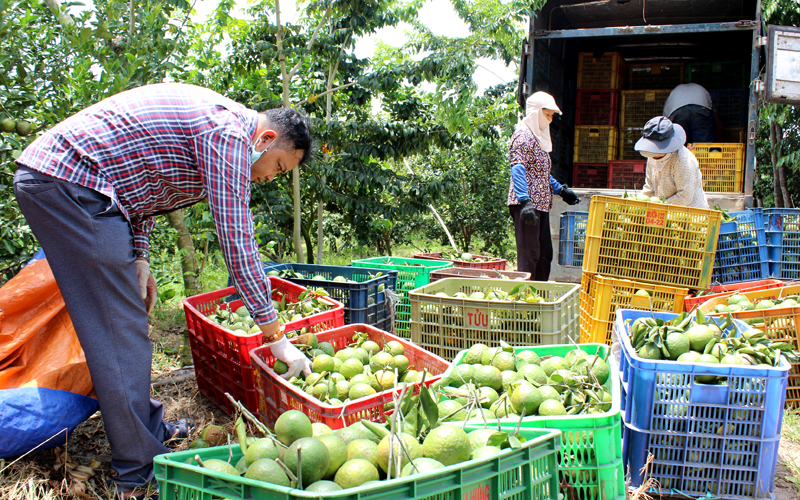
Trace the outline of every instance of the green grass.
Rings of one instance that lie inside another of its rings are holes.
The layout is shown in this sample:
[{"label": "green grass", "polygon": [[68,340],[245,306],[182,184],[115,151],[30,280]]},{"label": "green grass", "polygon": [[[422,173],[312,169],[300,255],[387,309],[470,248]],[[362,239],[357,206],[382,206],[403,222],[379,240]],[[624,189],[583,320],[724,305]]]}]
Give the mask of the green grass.
[{"label": "green grass", "polygon": [[781,434],[783,439],[787,439],[791,441],[795,444],[800,445],[800,410],[796,409],[786,409],[784,412],[783,425]]},{"label": "green grass", "polygon": [[[781,435],[781,439],[789,441],[794,445],[800,445],[800,409],[785,409],[784,414]],[[791,475],[785,477],[786,481],[792,483],[800,495],[800,460],[789,455],[788,459],[782,462],[789,470]]]}]

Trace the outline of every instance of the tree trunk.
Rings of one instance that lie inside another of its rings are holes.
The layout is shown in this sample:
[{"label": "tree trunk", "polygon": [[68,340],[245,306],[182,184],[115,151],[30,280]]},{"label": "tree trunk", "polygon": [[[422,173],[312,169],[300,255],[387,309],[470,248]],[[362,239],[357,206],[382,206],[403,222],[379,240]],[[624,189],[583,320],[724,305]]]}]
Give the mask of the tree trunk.
[{"label": "tree trunk", "polygon": [[[178,232],[177,241],[178,252],[181,258],[181,264],[183,275],[183,279],[186,296],[198,295],[201,291],[200,284],[198,278],[198,270],[195,251],[191,237],[185,225],[184,214],[182,210],[177,210],[166,215],[170,224]],[[188,365],[192,363],[192,360],[188,335],[188,330],[184,330],[183,345],[181,351],[181,360],[183,365]]]},{"label": "tree trunk", "polygon": [[[304,253],[301,238],[301,225],[302,221],[301,217],[300,180],[300,166],[292,170],[293,216],[294,214],[293,239],[297,262],[304,262]],[[285,55],[283,47],[282,30],[280,15],[280,1],[276,0],[275,4],[277,32],[276,37],[280,67],[282,78],[282,99],[284,107],[290,107],[289,94],[289,90],[290,76],[286,66]]]},{"label": "tree trunk", "polygon": [[780,176],[778,167],[779,155],[779,144],[781,136],[778,133],[778,124],[773,121],[770,124],[770,145],[771,161],[773,169],[773,185],[775,206],[779,208],[784,207],[783,198],[783,192],[780,185]]},{"label": "tree trunk", "polygon": [[311,238],[311,232],[310,225],[306,227],[302,227],[301,231],[303,239],[305,242],[308,249],[312,251],[307,252],[307,264],[314,264],[314,259],[313,244]]}]

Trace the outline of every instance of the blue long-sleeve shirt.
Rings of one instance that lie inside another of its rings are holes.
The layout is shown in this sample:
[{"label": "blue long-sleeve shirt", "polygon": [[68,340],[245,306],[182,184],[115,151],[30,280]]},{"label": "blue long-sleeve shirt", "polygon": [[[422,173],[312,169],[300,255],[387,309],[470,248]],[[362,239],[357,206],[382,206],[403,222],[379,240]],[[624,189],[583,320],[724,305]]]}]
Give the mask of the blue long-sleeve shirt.
[{"label": "blue long-sleeve shirt", "polygon": [[[524,167],[520,164],[512,166],[511,172],[515,194],[520,202],[530,198],[527,187]],[[554,194],[559,194],[563,187],[551,174],[550,176],[550,185]]]}]

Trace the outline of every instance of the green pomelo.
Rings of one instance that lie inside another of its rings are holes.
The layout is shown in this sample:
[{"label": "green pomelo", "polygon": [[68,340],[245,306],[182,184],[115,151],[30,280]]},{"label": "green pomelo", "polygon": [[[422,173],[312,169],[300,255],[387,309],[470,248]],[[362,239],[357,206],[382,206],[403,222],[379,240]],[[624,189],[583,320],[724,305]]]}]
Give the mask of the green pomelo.
[{"label": "green pomelo", "polygon": [[424,456],[436,460],[446,466],[468,461],[471,453],[471,445],[467,434],[459,427],[452,425],[445,424],[432,429],[425,438],[423,445]]},{"label": "green pomelo", "polygon": [[294,442],[299,439],[313,436],[313,430],[310,419],[303,413],[297,410],[289,410],[279,416],[276,421],[274,430],[280,442],[289,447]]},{"label": "green pomelo", "polygon": [[355,459],[346,461],[335,474],[334,480],[341,488],[346,489],[360,486],[370,481],[378,481],[380,478],[378,470],[374,464],[367,460],[361,459]]},{"label": "green pomelo", "polygon": [[248,446],[245,455],[246,465],[249,466],[256,461],[264,458],[273,460],[279,457],[279,448],[271,438],[261,438],[254,443]]},{"label": "green pomelo", "polygon": [[286,487],[291,487],[290,480],[280,465],[272,459],[261,458],[249,465],[244,475],[245,478],[261,481]]},{"label": "green pomelo", "polygon": [[[296,440],[287,450],[283,462],[296,477],[300,469],[302,469],[302,474],[303,482],[310,484],[323,478],[328,469],[330,461],[330,455],[326,446],[323,442],[316,438],[311,437],[307,437]],[[298,467],[298,448],[300,451],[302,467]]]}]

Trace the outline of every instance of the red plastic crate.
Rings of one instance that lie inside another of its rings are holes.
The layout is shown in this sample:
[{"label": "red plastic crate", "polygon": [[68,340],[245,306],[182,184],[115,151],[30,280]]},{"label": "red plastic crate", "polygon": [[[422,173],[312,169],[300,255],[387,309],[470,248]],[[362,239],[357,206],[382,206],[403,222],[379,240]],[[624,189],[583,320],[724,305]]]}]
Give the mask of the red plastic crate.
[{"label": "red plastic crate", "polygon": [[646,161],[617,160],[609,162],[608,175],[608,189],[641,190],[645,182],[646,172]]},{"label": "red plastic crate", "polygon": [[775,279],[766,279],[768,280],[751,281],[711,286],[707,290],[707,294],[697,298],[693,293],[686,296],[684,301],[686,312],[692,312],[699,306],[709,300],[725,296],[728,296],[738,292],[744,292],[757,291],[783,287],[787,282]]},{"label": "red plastic crate", "polygon": [[582,89],[577,91],[577,99],[575,120],[575,124],[580,126],[585,125],[595,125],[618,126],[619,111],[620,91],[609,89]]},{"label": "red plastic crate", "polygon": [[[201,393],[228,414],[232,414],[234,409],[225,395],[226,391],[252,411],[258,411],[258,399],[255,388],[254,371],[250,363],[250,351],[262,345],[263,334],[238,335],[205,317],[218,307],[222,309],[236,310],[244,304],[240,299],[226,303],[224,299],[237,292],[233,286],[223,289],[190,297],[183,301],[197,383]],[[344,309],[341,303],[328,297],[323,297],[324,301],[331,303],[333,307],[327,311],[284,324],[286,332],[306,328],[315,333],[344,325]],[[285,295],[287,302],[296,302],[298,297],[306,288],[276,277],[269,277],[273,300],[281,300]]]},{"label": "red plastic crate", "polygon": [[[323,403],[294,386],[273,371],[272,367],[275,360],[268,345],[255,348],[250,354],[255,369],[260,419],[271,428],[280,414],[292,409],[301,411],[309,417],[311,421],[324,423],[333,429],[343,428],[363,419],[379,422],[385,421],[386,403],[392,402],[393,394],[402,392],[400,388],[388,390],[341,405],[334,406]],[[409,369],[426,370],[433,376],[426,377],[426,386],[439,380],[450,365],[447,361],[419,347],[407,340],[365,324],[352,324],[324,332],[318,335],[319,341],[330,342],[336,351],[344,348],[352,342],[353,334],[357,332],[364,332],[382,348],[385,342],[392,341],[400,342],[404,347],[406,356],[409,360]],[[413,384],[415,392],[419,392],[420,382]]]},{"label": "red plastic crate", "polygon": [[573,178],[572,176],[573,187],[580,188],[589,188],[606,189],[608,185],[609,163],[596,164],[592,163],[573,163]]},{"label": "red plastic crate", "polygon": [[413,255],[413,258],[435,260],[453,262],[453,266],[456,267],[478,269],[488,269],[505,270],[507,259],[496,258],[482,255],[473,254],[474,257],[482,257],[490,260],[483,262],[470,262],[454,259],[448,259],[443,257],[441,252],[432,252],[428,253],[418,253]]}]

